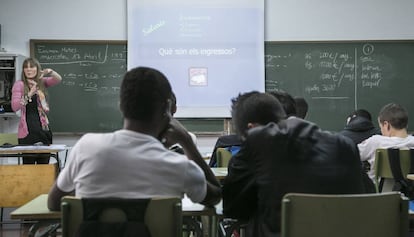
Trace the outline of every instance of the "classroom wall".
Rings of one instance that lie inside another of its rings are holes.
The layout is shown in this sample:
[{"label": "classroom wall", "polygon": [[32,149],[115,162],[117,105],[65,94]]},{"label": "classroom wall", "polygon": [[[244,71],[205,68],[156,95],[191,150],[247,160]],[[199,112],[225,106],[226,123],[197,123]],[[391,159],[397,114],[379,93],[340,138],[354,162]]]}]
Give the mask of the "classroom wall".
[{"label": "classroom wall", "polygon": [[410,0],[349,0],[345,1],[337,0],[291,0],[287,1],[279,0],[266,0],[265,40],[290,41],[337,40],[410,39],[414,39],[414,27],[412,23],[414,19],[412,12],[414,8],[414,1]]},{"label": "classroom wall", "polygon": [[[332,0],[292,0],[288,1],[278,0],[265,0],[265,40],[283,41],[292,40],[347,40],[370,39],[414,39],[414,15],[412,11],[414,7],[414,0],[350,0],[346,1]],[[10,52],[29,55],[29,39],[86,39],[127,40],[127,5],[126,0],[74,0],[70,1],[60,0],[39,0],[29,3],[25,0],[0,0],[0,22],[2,26],[1,47]]]},{"label": "classroom wall", "polygon": [[[265,0],[265,40],[270,41],[337,40],[382,39],[414,39],[414,15],[412,11],[414,7],[414,0],[350,0],[346,1],[332,0],[289,0]],[[29,56],[29,39],[36,39],[127,40],[127,5],[126,0],[70,0],[37,0],[32,2],[25,0],[0,0],[1,47],[10,52]],[[17,131],[17,120],[3,120],[0,124],[0,131]],[[55,136],[58,142],[63,141],[70,144],[76,142],[77,136],[60,138]],[[214,145],[215,138],[210,138],[202,142],[206,151]]]}]

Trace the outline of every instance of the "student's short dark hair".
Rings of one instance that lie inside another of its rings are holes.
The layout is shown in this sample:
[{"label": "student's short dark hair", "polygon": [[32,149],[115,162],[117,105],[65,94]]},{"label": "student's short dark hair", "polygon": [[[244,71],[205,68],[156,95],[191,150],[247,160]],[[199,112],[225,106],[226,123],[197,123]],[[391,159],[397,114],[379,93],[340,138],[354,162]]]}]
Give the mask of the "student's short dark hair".
[{"label": "student's short dark hair", "polygon": [[397,129],[402,129],[407,128],[408,122],[408,114],[405,108],[404,108],[400,105],[395,103],[391,103],[386,105],[380,110],[378,118],[381,124],[386,121],[391,124],[391,126]]},{"label": "student's short dark hair", "polygon": [[238,97],[232,99],[232,114],[233,124],[237,134],[244,136],[247,134],[248,126],[247,128],[248,123],[257,123],[263,125],[265,125],[270,122],[278,122],[282,119],[286,117],[286,115],[280,102],[273,96],[269,94],[265,93],[261,93],[256,91],[248,92],[247,93],[239,94]]},{"label": "student's short dark hair", "polygon": [[291,95],[284,91],[278,90],[279,91],[275,91],[269,92],[269,93],[278,99],[278,100],[282,105],[285,112],[287,116],[296,116],[297,114],[296,107],[296,103],[294,99]]},{"label": "student's short dark hair", "polygon": [[157,111],[164,111],[166,108],[168,99],[171,99],[172,90],[168,80],[162,73],[155,69],[146,67],[138,67],[133,69],[132,69],[126,73],[122,82],[120,92],[120,108],[125,118],[147,122],[151,121]]}]

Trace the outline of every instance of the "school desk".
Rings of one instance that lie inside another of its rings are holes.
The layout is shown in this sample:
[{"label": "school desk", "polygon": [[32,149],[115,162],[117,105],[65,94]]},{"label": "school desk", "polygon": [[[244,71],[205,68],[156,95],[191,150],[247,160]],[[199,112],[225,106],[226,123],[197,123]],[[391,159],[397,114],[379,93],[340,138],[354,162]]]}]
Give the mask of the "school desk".
[{"label": "school desk", "polygon": [[215,176],[218,180],[222,180],[226,177],[228,172],[228,168],[226,167],[214,167],[210,169],[213,171],[213,172]]},{"label": "school desk", "polygon": [[[61,216],[61,212],[57,211],[51,211],[47,208],[47,204],[48,194],[42,194],[37,197],[29,202],[10,213],[10,218],[28,221],[38,221],[33,225],[32,225],[29,231],[29,237],[32,237],[40,227],[48,226],[55,227],[52,225],[60,223]],[[215,208],[209,208],[204,206],[200,204],[194,203],[185,196],[182,201],[182,216],[208,216],[208,230],[209,236],[216,237],[217,235],[217,218],[222,215],[222,203],[217,204]]]},{"label": "school desk", "polygon": [[50,156],[55,158],[57,162],[59,168],[60,170],[61,166],[59,158],[59,152],[64,151],[68,152],[67,151],[66,145],[56,144],[53,144],[49,145],[33,145],[29,146],[25,145],[21,145],[6,147],[0,147],[0,157],[6,158],[9,157],[17,157],[15,158],[24,157],[32,157],[42,153],[50,153]]}]

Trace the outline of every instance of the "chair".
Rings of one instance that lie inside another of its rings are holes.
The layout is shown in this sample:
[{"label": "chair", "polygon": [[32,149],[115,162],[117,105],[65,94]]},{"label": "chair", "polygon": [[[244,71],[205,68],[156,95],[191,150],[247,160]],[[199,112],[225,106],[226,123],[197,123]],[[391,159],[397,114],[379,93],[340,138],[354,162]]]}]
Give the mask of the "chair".
[{"label": "chair", "polygon": [[[0,146],[5,144],[16,145],[18,144],[18,141],[17,134],[13,133],[0,133]],[[0,222],[4,221],[3,220],[3,206],[0,205]],[[0,163],[1,164],[3,164],[3,160],[1,160]],[[20,163],[20,158],[19,161],[18,163]],[[0,158],[1,159],[3,159],[4,158]]]},{"label": "chair", "polygon": [[[387,181],[394,180],[394,177],[391,168],[390,164],[389,159],[388,149],[377,149],[376,151],[374,165],[374,174],[375,180],[374,180],[377,192],[387,191],[391,191],[393,186],[394,182],[387,182],[385,183],[387,187],[384,190],[384,182]],[[399,149],[400,162],[401,172],[403,177],[407,177],[407,174],[409,174],[411,165],[410,154],[410,149]]]},{"label": "chair", "polygon": [[56,163],[54,164],[30,165],[0,165],[0,222],[3,222],[3,208],[12,207],[18,207],[28,202],[41,194],[48,193],[54,182],[57,176],[58,170]]},{"label": "chair", "polygon": [[0,133],[0,145],[8,144],[12,145],[16,145],[18,144],[18,140],[17,135],[16,133]]},{"label": "chair", "polygon": [[408,199],[397,192],[391,192],[387,193],[381,193],[350,195],[322,195],[310,194],[290,193],[286,194],[282,200],[282,215],[281,236],[284,237],[350,237],[365,237],[369,236],[382,237],[407,237],[409,232],[408,212]]},{"label": "chair", "polygon": [[217,154],[216,152],[217,158],[217,167],[227,167],[230,160],[232,156],[231,152],[229,151],[225,148],[217,148]]},{"label": "chair", "polygon": [[[182,235],[182,216],[181,199],[177,198],[154,198],[150,199],[131,199],[111,199],[123,202],[126,200],[130,200],[130,203],[148,201],[148,205],[144,215],[144,222],[147,226],[152,237],[177,237]],[[62,237],[72,237],[76,232],[84,219],[84,199],[68,196],[62,198],[61,206],[62,210]],[[99,216],[99,221],[104,223],[113,222],[117,223],[126,221],[125,211],[120,208],[111,206],[111,207],[106,206],[101,208],[102,210]],[[109,200],[107,199],[94,199],[97,200]]]}]

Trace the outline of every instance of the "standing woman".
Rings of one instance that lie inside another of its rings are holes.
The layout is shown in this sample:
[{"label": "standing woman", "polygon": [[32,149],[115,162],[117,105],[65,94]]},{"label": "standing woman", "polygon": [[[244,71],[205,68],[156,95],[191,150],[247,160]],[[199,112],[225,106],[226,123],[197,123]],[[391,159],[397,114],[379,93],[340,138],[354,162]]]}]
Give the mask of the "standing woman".
[{"label": "standing woman", "polygon": [[[49,108],[46,98],[46,88],[60,83],[62,79],[58,73],[48,68],[42,70],[39,62],[33,58],[27,58],[23,63],[22,79],[15,82],[12,89],[12,108],[14,112],[21,111],[21,116],[18,128],[18,138],[19,144],[27,144],[32,145],[36,143],[41,143],[48,145],[52,143],[52,133],[49,127],[49,123],[47,115]],[[50,156],[49,154],[39,154],[39,157],[29,157],[23,158],[23,164],[48,164]]]}]

